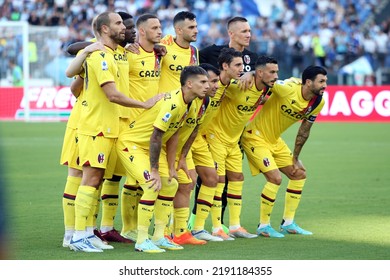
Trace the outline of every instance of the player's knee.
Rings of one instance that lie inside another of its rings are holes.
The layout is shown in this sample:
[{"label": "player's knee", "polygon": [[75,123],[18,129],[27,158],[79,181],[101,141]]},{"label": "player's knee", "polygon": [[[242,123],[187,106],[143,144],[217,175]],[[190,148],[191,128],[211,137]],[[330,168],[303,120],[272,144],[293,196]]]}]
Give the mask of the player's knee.
[{"label": "player's knee", "polygon": [[233,172],[227,172],[228,181],[244,181],[244,177],[243,173]]},{"label": "player's knee", "polygon": [[207,186],[210,187],[216,187],[217,183],[218,183],[218,179],[219,179],[217,174],[214,175],[216,176],[205,177],[207,178],[202,179],[202,184]]},{"label": "player's knee", "polygon": [[194,184],[191,182],[192,183],[183,184],[179,184],[177,192],[179,192],[185,195],[190,194],[193,188]]},{"label": "player's knee", "polygon": [[279,176],[271,176],[267,178],[267,181],[273,184],[278,185],[280,186],[282,182],[282,178],[279,174]]},{"label": "player's knee", "polygon": [[210,173],[204,174],[201,177],[202,184],[208,187],[216,187],[217,184],[219,180],[219,177],[217,173],[215,172],[208,172]]},{"label": "player's knee", "polygon": [[98,177],[99,176],[96,176],[89,178],[88,182],[85,185],[91,186],[97,189],[99,189],[100,185],[103,183],[103,179]]}]

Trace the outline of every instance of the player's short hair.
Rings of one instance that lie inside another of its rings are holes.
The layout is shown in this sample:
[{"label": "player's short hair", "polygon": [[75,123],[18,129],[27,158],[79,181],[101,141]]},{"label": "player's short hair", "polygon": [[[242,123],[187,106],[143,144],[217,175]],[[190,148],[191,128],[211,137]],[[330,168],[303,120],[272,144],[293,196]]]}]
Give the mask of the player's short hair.
[{"label": "player's short hair", "polygon": [[262,67],[266,66],[266,64],[278,64],[277,60],[275,58],[268,56],[259,56],[255,64],[255,68]]},{"label": "player's short hair", "polygon": [[174,27],[178,22],[184,21],[186,19],[193,21],[196,17],[197,16],[193,13],[188,11],[181,11],[176,14],[173,19],[173,23]]},{"label": "player's short hair", "polygon": [[110,20],[109,15],[115,12],[107,11],[98,15],[96,19],[96,30],[99,35],[101,35],[102,27],[104,25],[109,26],[110,24]]},{"label": "player's short hair", "polygon": [[158,19],[157,15],[153,14],[144,14],[140,16],[137,20],[136,24],[137,28],[143,23],[150,19]]},{"label": "player's short hair", "polygon": [[208,72],[210,71],[217,75],[218,77],[220,74],[220,70],[215,67],[212,65],[208,63],[203,63],[199,65],[199,66]]},{"label": "player's short hair", "polygon": [[227,63],[228,65],[232,62],[235,57],[239,57],[242,58],[242,52],[238,51],[233,48],[223,48],[220,53],[218,57],[218,65],[219,69],[223,69],[222,65],[224,64],[222,63]]},{"label": "player's short hair", "polygon": [[118,12],[117,12],[121,17],[123,21],[130,19],[134,18],[133,17],[133,16],[126,12],[120,11]]},{"label": "player's short hair", "polygon": [[305,84],[307,79],[309,79],[312,81],[314,81],[319,74],[326,75],[327,75],[327,73],[326,69],[320,66],[315,66],[311,65],[313,66],[307,66],[309,67],[305,68],[302,74],[302,84]]},{"label": "player's short hair", "polygon": [[237,16],[235,17],[234,17],[228,20],[227,25],[227,27],[228,31],[231,25],[232,24],[236,22],[248,22],[248,20],[246,18]]},{"label": "player's short hair", "polygon": [[206,71],[206,70],[199,66],[187,66],[183,68],[183,69],[180,76],[180,80],[181,86],[184,86],[188,79],[191,77],[198,75],[203,75],[208,76],[208,74]]}]

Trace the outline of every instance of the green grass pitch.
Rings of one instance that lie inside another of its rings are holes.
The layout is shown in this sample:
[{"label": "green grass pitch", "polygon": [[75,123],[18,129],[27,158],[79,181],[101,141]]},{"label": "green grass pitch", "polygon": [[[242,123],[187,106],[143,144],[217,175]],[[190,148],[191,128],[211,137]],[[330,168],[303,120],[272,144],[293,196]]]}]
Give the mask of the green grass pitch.
[{"label": "green grass pitch", "polygon": [[[4,172],[3,176],[7,183],[6,189],[8,229],[10,240],[9,250],[12,258],[18,260],[154,260],[158,259],[183,260],[390,260],[390,254],[390,197],[389,193],[390,181],[390,123],[317,123],[313,126],[310,137],[301,154],[301,158],[307,169],[308,177],[296,220],[302,227],[314,232],[314,236],[287,236],[282,239],[255,238],[250,240],[242,239],[229,242],[210,242],[203,246],[185,246],[185,250],[169,252],[162,254],[147,254],[134,252],[134,245],[114,244],[115,249],[98,254],[89,254],[72,252],[62,247],[63,221],[61,200],[67,173],[66,167],[58,165],[66,123],[40,123],[0,122],[0,147]],[[245,179],[241,220],[244,227],[251,232],[255,232],[259,217],[259,196],[265,181],[262,175],[252,177],[245,158],[244,161],[244,173]],[[279,192],[271,221],[276,229],[281,221],[287,181],[285,177]],[[298,124],[284,134],[284,138],[291,148],[298,128]],[[120,230],[120,214],[118,210],[116,226]]]}]

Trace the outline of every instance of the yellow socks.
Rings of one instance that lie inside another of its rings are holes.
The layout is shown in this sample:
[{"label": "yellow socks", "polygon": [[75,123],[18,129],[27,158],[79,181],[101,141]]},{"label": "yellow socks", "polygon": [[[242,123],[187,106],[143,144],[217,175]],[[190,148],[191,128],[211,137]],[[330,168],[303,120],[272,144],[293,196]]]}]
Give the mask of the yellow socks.
[{"label": "yellow socks", "polygon": [[62,202],[63,208],[64,222],[65,230],[74,230],[75,226],[75,201],[77,192],[81,182],[81,177],[78,177],[68,176],[64,191]]},{"label": "yellow socks", "polygon": [[260,202],[260,224],[270,224],[270,216],[272,212],[278,190],[280,186],[269,182],[267,182],[264,187],[261,195]]},{"label": "yellow socks", "polygon": [[178,184],[177,180],[173,179],[169,184],[167,177],[161,177],[162,187],[158,195],[155,205],[155,224],[153,238],[154,240],[158,240],[164,236],[165,228],[169,221],[169,217],[173,210],[173,200],[178,188]]},{"label": "yellow socks", "polygon": [[290,180],[288,184],[285,196],[285,205],[283,217],[284,220],[294,220],[295,214],[301,199],[302,192],[306,179],[301,179],[303,180]]},{"label": "yellow socks", "polygon": [[97,202],[94,201],[97,200],[96,191],[97,190],[93,187],[89,186],[80,186],[77,193],[75,203],[75,230],[80,231],[84,231],[86,228],[86,224],[87,218],[90,214],[93,209],[93,205]]},{"label": "yellow socks", "polygon": [[216,188],[214,197],[213,204],[211,208],[211,215],[213,228],[217,229],[222,227],[221,220],[222,200],[222,196],[223,190],[225,186],[225,183],[218,183]]},{"label": "yellow socks", "polygon": [[187,226],[189,215],[190,209],[186,207],[187,208],[174,208],[174,234],[175,236],[179,236],[186,232],[187,230]]},{"label": "yellow socks", "polygon": [[242,195],[243,181],[228,181],[227,197],[229,213],[229,225],[232,226],[239,226],[240,224],[240,217],[242,206]]},{"label": "yellow socks", "polygon": [[103,184],[101,192],[102,212],[101,226],[100,228],[103,233],[113,229],[114,227],[114,221],[116,214],[118,206],[119,188],[120,181],[113,181],[105,180]]},{"label": "yellow socks", "polygon": [[139,244],[145,241],[148,237],[148,232],[153,216],[155,207],[155,203],[157,198],[158,193],[153,190],[154,189],[149,189],[150,183],[141,185],[141,186],[144,191],[139,203],[138,208],[138,224],[137,228],[138,232],[137,239],[137,243]]},{"label": "yellow socks", "polygon": [[122,229],[121,231],[123,234],[137,229],[138,205],[143,192],[141,187],[133,185],[129,185],[125,184],[122,189],[121,202]]},{"label": "yellow socks", "polygon": [[210,210],[213,204],[214,196],[216,191],[216,187],[210,187],[203,185],[201,185],[196,202],[196,216],[193,229],[196,231],[199,231],[204,229],[205,222],[208,216],[209,216]]}]

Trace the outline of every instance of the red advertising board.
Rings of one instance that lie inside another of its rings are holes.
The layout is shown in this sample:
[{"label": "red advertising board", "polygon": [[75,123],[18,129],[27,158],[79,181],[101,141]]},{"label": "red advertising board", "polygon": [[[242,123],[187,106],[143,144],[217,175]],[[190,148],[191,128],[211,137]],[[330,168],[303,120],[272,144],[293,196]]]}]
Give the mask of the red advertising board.
[{"label": "red advertising board", "polygon": [[317,121],[357,122],[390,122],[390,86],[365,86],[361,87],[355,86],[328,86],[324,95],[325,104],[320,114],[317,118]]},{"label": "red advertising board", "polygon": [[[328,86],[324,95],[325,105],[316,121],[339,122],[390,122],[390,86],[369,86],[365,87],[351,86]],[[74,103],[75,99],[71,93],[69,87],[32,87],[29,91],[30,100],[29,107],[30,120],[48,121],[53,120],[67,120]],[[0,88],[0,120],[23,120],[25,112],[25,100],[23,97],[23,88],[3,88]]]},{"label": "red advertising board", "polygon": [[[30,102],[29,103],[29,110],[30,120],[44,121],[57,120],[67,120],[74,103],[75,99],[71,92],[69,87],[31,87],[28,92]],[[26,111],[26,98],[23,97],[23,88],[3,87],[0,90],[0,120],[24,120]]]}]

